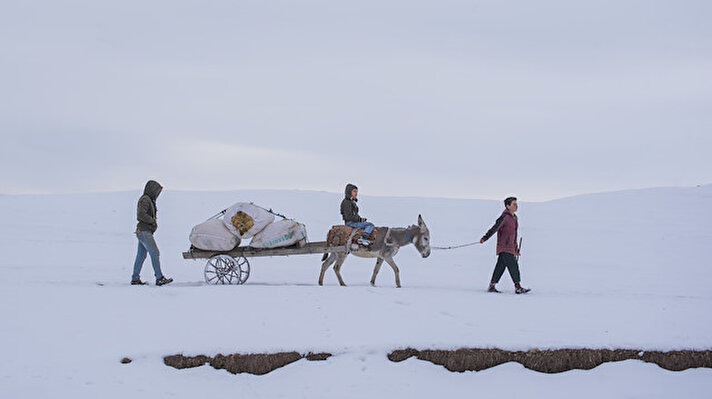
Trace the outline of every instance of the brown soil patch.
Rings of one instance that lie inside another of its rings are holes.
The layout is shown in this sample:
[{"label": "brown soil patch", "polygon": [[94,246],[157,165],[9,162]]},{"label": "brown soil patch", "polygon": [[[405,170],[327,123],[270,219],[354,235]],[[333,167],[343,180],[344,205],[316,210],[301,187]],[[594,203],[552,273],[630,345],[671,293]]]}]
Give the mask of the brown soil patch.
[{"label": "brown soil patch", "polygon": [[324,361],[331,357],[331,354],[327,353],[313,353],[309,352],[305,357],[307,360],[312,361]]},{"label": "brown soil patch", "polygon": [[263,375],[304,358],[311,361],[318,361],[325,360],[331,356],[331,354],[325,353],[311,353],[304,355],[297,352],[282,352],[271,354],[237,354],[225,355],[219,354],[212,358],[202,355],[192,357],[179,354],[164,357],[164,363],[169,366],[179,369],[198,367],[209,364],[216,369],[223,369],[233,374],[242,373],[248,373],[258,375]]},{"label": "brown soil patch", "polygon": [[541,350],[533,349],[526,352],[519,351],[515,352],[498,349],[460,349],[452,351],[442,350],[419,350],[408,348],[391,352],[387,357],[394,362],[399,362],[414,357],[440,365],[453,372],[480,371],[508,362],[517,362],[529,369],[544,373],[558,373],[575,369],[589,370],[607,362],[614,362],[633,359],[655,364],[667,370],[678,371],[701,367],[712,368],[712,351],[708,350],[698,351],[674,351],[666,352],[625,349],[612,350],[600,349],[575,349]]}]

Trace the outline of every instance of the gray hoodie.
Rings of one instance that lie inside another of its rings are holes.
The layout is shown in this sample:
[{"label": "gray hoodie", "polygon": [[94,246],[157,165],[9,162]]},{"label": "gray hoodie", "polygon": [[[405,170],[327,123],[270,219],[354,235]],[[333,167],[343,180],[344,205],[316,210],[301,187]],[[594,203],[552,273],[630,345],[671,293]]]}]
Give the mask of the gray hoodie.
[{"label": "gray hoodie", "polygon": [[341,212],[344,222],[360,222],[364,220],[358,215],[359,209],[356,203],[358,199],[351,198],[351,193],[353,189],[358,189],[356,185],[351,184],[347,184],[345,191],[345,197],[341,204]]},{"label": "gray hoodie", "polygon": [[158,228],[156,218],[157,214],[156,201],[158,196],[161,192],[163,187],[157,182],[153,180],[150,180],[146,183],[143,195],[139,199],[137,207],[137,218],[138,222],[136,232],[147,231],[154,233]]}]

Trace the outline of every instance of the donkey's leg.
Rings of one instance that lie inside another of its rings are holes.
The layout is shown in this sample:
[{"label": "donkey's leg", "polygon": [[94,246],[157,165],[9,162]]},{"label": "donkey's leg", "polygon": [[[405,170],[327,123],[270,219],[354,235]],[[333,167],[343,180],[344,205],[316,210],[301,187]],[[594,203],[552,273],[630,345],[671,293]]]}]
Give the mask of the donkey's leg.
[{"label": "donkey's leg", "polygon": [[318,283],[320,286],[323,285],[323,281],[325,273],[326,270],[336,261],[337,257],[336,253],[332,253],[328,255],[327,259],[323,262],[320,275],[319,278]]},{"label": "donkey's leg", "polygon": [[380,270],[382,264],[384,260],[383,258],[378,258],[378,259],[374,268],[373,274],[370,282],[372,286],[375,286],[375,283],[376,277]]},{"label": "donkey's leg", "polygon": [[396,285],[399,289],[401,286],[399,275],[399,269],[392,257],[390,257],[385,259],[387,263],[391,266],[395,274],[395,279]]},{"label": "donkey's leg", "polygon": [[341,267],[343,264],[347,256],[347,254],[338,254],[337,257],[336,263],[334,267],[334,270],[337,276],[339,282],[341,286],[346,286],[346,285],[343,280],[340,271]]}]

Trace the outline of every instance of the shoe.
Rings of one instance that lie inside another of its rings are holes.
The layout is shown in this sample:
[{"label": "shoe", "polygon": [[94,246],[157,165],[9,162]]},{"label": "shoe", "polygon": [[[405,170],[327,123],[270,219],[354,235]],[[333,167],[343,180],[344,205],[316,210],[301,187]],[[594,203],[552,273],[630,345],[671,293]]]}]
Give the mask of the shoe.
[{"label": "shoe", "polygon": [[367,247],[371,245],[369,244],[371,244],[369,240],[364,238],[359,238],[357,241],[358,244]]},{"label": "shoe", "polygon": [[531,291],[531,289],[527,288],[519,287],[515,289],[515,293],[518,294],[523,294],[527,293]]},{"label": "shoe", "polygon": [[500,291],[496,289],[497,288],[493,285],[490,285],[487,291],[487,292],[494,293],[500,293]]},{"label": "shoe", "polygon": [[131,280],[131,285],[148,285],[148,283],[146,282],[141,281],[140,279],[135,279],[137,280]]},{"label": "shoe", "polygon": [[156,285],[158,286],[162,286],[170,283],[174,280],[171,278],[162,277],[156,280]]}]

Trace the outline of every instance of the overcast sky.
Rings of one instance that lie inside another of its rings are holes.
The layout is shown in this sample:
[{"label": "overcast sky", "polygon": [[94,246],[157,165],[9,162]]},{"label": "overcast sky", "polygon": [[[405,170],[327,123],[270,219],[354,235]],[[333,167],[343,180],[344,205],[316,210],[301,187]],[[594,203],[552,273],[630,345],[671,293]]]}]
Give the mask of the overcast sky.
[{"label": "overcast sky", "polygon": [[572,1],[489,0],[373,1],[184,1],[68,1],[3,2],[0,6],[0,171],[0,194],[85,192],[141,189],[148,178],[159,180],[168,190],[223,190],[257,188],[341,191],[348,181],[359,185],[362,195],[377,195],[498,198],[513,194],[524,200],[546,200],[574,194],[642,187],[712,183],[712,1]]}]

